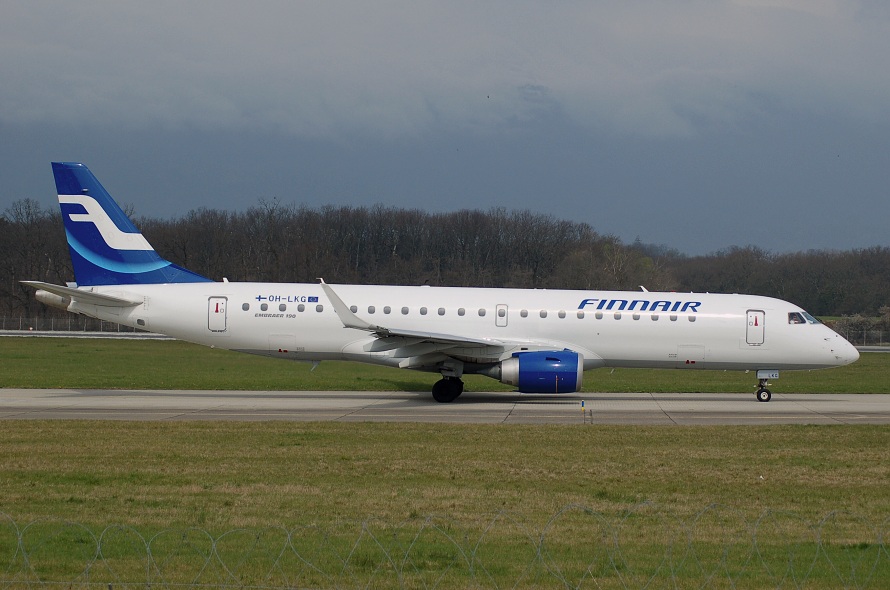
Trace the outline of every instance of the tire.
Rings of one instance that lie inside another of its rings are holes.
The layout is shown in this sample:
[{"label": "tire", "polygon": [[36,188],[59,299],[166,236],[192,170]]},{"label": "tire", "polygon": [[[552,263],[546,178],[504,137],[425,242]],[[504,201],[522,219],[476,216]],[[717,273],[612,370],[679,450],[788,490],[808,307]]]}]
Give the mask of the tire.
[{"label": "tire", "polygon": [[449,378],[447,379],[443,378],[435,383],[432,389],[432,393],[434,400],[440,403],[451,403],[460,396],[463,391],[463,382],[459,379]]},{"label": "tire", "polygon": [[756,396],[759,402],[769,402],[771,399],[771,394],[770,389],[762,388],[757,391]]}]

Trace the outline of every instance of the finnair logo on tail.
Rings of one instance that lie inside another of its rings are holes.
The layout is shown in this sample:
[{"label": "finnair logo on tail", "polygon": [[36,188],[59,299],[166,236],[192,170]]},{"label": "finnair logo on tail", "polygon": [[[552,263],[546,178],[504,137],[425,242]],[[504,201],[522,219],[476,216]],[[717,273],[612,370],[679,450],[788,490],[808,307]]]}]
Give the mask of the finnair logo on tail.
[{"label": "finnair logo on tail", "polygon": [[73,222],[85,222],[92,223],[97,229],[108,246],[115,250],[130,250],[153,251],[152,247],[140,233],[127,233],[120,230],[108,216],[104,209],[93,197],[86,195],[58,195],[60,204],[75,204],[83,206],[87,213],[68,214],[68,218]]}]

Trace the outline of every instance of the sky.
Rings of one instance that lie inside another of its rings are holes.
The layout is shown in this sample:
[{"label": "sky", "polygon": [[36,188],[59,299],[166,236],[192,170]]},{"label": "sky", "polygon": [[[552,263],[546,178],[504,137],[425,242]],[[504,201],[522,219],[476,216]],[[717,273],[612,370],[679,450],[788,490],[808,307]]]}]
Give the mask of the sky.
[{"label": "sky", "polygon": [[199,208],[241,210],[269,201],[307,206],[390,206],[436,212],[492,208],[525,209],[591,225],[598,233],[663,245],[693,256],[749,244],[776,253],[822,249],[841,250],[890,245],[890,8],[887,0],[487,1],[202,1],[0,1],[0,214],[20,199],[35,199],[48,209],[56,204],[50,161],[84,161],[116,199],[142,216],[173,219]]}]

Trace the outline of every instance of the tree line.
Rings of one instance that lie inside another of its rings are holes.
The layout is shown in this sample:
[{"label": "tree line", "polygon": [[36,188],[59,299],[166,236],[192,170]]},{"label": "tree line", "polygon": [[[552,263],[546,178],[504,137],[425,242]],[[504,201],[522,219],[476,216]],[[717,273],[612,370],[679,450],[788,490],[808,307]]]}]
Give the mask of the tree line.
[{"label": "tree line", "polygon": [[[876,247],[844,251],[813,251],[776,255],[755,247],[734,247],[704,256],[687,256],[667,247],[635,242],[628,245],[612,235],[598,233],[589,224],[559,219],[550,215],[500,208],[437,213],[381,206],[366,207],[326,206],[315,208],[262,201],[242,212],[201,208],[174,219],[135,217],[135,223],[158,252],[172,262],[216,280],[282,282],[315,282],[319,276],[331,283],[351,283],[604,290],[614,289],[746,293],[774,296],[794,302],[814,314],[823,316],[890,315],[890,247]],[[33,290],[20,284],[21,279],[63,283],[74,280],[60,214],[56,208],[44,209],[36,201],[27,199],[16,202],[0,216],[0,314],[38,316],[55,313],[34,300]]]}]

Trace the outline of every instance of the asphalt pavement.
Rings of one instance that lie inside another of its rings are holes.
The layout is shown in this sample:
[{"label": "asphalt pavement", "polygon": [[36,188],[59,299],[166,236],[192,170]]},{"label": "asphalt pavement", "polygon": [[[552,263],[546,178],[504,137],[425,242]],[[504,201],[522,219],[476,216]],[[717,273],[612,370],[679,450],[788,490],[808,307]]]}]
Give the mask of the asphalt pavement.
[{"label": "asphalt pavement", "polygon": [[261,420],[450,423],[692,425],[847,424],[890,424],[890,394],[785,394],[773,392],[772,402],[758,403],[753,394],[664,393],[578,394],[555,396],[467,392],[451,404],[435,403],[428,392],[236,391],[16,389],[0,389],[0,420],[44,419],[135,420],[141,421],[190,420],[257,421]]}]

